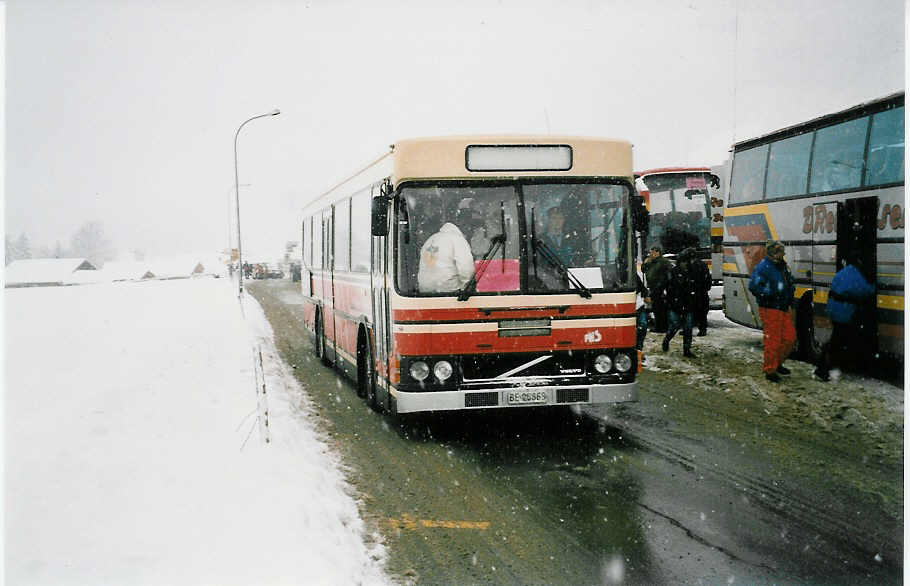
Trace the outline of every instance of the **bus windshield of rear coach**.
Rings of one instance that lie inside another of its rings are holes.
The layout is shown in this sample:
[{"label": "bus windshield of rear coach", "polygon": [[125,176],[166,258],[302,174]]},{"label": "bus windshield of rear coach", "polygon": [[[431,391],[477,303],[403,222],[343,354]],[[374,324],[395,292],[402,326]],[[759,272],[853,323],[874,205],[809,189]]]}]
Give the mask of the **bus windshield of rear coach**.
[{"label": "bus windshield of rear coach", "polygon": [[626,185],[581,183],[534,183],[472,184],[460,183],[404,186],[396,202],[397,285],[400,293],[406,295],[482,295],[520,293],[568,293],[628,290],[633,282],[630,272],[629,189]]},{"label": "bus windshield of rear coach", "polygon": [[705,248],[710,247],[710,199],[708,193],[709,174],[704,172],[690,173],[658,174],[641,177],[650,193],[649,207],[650,211],[650,223],[647,247],[658,246],[665,252],[677,253],[688,247]]}]

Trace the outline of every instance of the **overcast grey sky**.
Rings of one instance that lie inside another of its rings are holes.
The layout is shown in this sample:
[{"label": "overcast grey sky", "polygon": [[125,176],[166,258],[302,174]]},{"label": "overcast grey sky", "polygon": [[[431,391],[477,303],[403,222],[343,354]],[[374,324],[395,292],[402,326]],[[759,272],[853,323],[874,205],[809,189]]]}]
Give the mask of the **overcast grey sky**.
[{"label": "overcast grey sky", "polygon": [[670,0],[442,2],[408,1],[81,1],[14,0],[6,8],[6,134],[5,228],[9,235],[27,234],[34,245],[68,244],[73,233],[87,220],[100,220],[117,249],[140,249],[151,255],[223,249],[227,246],[234,186],[233,137],[240,122],[278,106],[282,115],[250,122],[240,135],[241,210],[245,257],[278,256],[285,241],[298,238],[297,213],[307,201],[402,138],[456,133],[556,133],[625,138],[634,144],[635,167],[722,163],[732,142],[904,89],[905,16],[903,0]]}]

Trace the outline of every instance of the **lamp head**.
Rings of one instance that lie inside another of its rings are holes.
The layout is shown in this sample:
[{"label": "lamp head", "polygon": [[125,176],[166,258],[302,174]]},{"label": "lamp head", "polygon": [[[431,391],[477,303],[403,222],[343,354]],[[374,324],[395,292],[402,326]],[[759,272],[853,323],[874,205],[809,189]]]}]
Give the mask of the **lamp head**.
[{"label": "lamp head", "polygon": [[274,110],[269,113],[269,115],[273,116],[278,115],[280,114],[280,110],[277,108],[274,109]]}]

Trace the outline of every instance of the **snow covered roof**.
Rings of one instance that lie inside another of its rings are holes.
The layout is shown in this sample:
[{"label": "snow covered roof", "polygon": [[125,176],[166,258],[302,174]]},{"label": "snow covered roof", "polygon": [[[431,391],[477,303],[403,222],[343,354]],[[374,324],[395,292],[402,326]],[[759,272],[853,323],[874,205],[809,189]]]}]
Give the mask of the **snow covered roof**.
[{"label": "snow covered roof", "polygon": [[84,282],[82,271],[95,271],[96,267],[84,258],[56,258],[52,259],[25,259],[15,261],[6,266],[4,273],[5,287],[49,285],[60,285],[80,282]]},{"label": "snow covered roof", "polygon": [[201,255],[182,255],[174,258],[153,260],[148,264],[155,277],[161,279],[188,277],[195,275],[223,274],[227,267],[215,254]]},{"label": "snow covered roof", "polygon": [[100,272],[104,273],[106,280],[114,281],[147,279],[156,277],[148,262],[140,261],[110,261],[105,263]]}]

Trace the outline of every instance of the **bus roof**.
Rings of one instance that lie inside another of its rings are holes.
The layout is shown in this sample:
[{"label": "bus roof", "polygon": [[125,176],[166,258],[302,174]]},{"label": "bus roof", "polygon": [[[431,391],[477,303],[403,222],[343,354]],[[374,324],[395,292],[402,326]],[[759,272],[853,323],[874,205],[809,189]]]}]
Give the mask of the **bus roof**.
[{"label": "bus roof", "polygon": [[734,143],[732,150],[742,150],[790,136],[800,134],[808,130],[813,130],[872,113],[889,109],[903,105],[904,101],[904,92],[900,91],[877,99],[866,102],[832,113],[790,126],[747,140]]},{"label": "bus roof", "polygon": [[634,174],[636,178],[647,175],[676,173],[695,172],[711,172],[710,167],[666,167],[662,168],[658,168],[636,172]]}]

